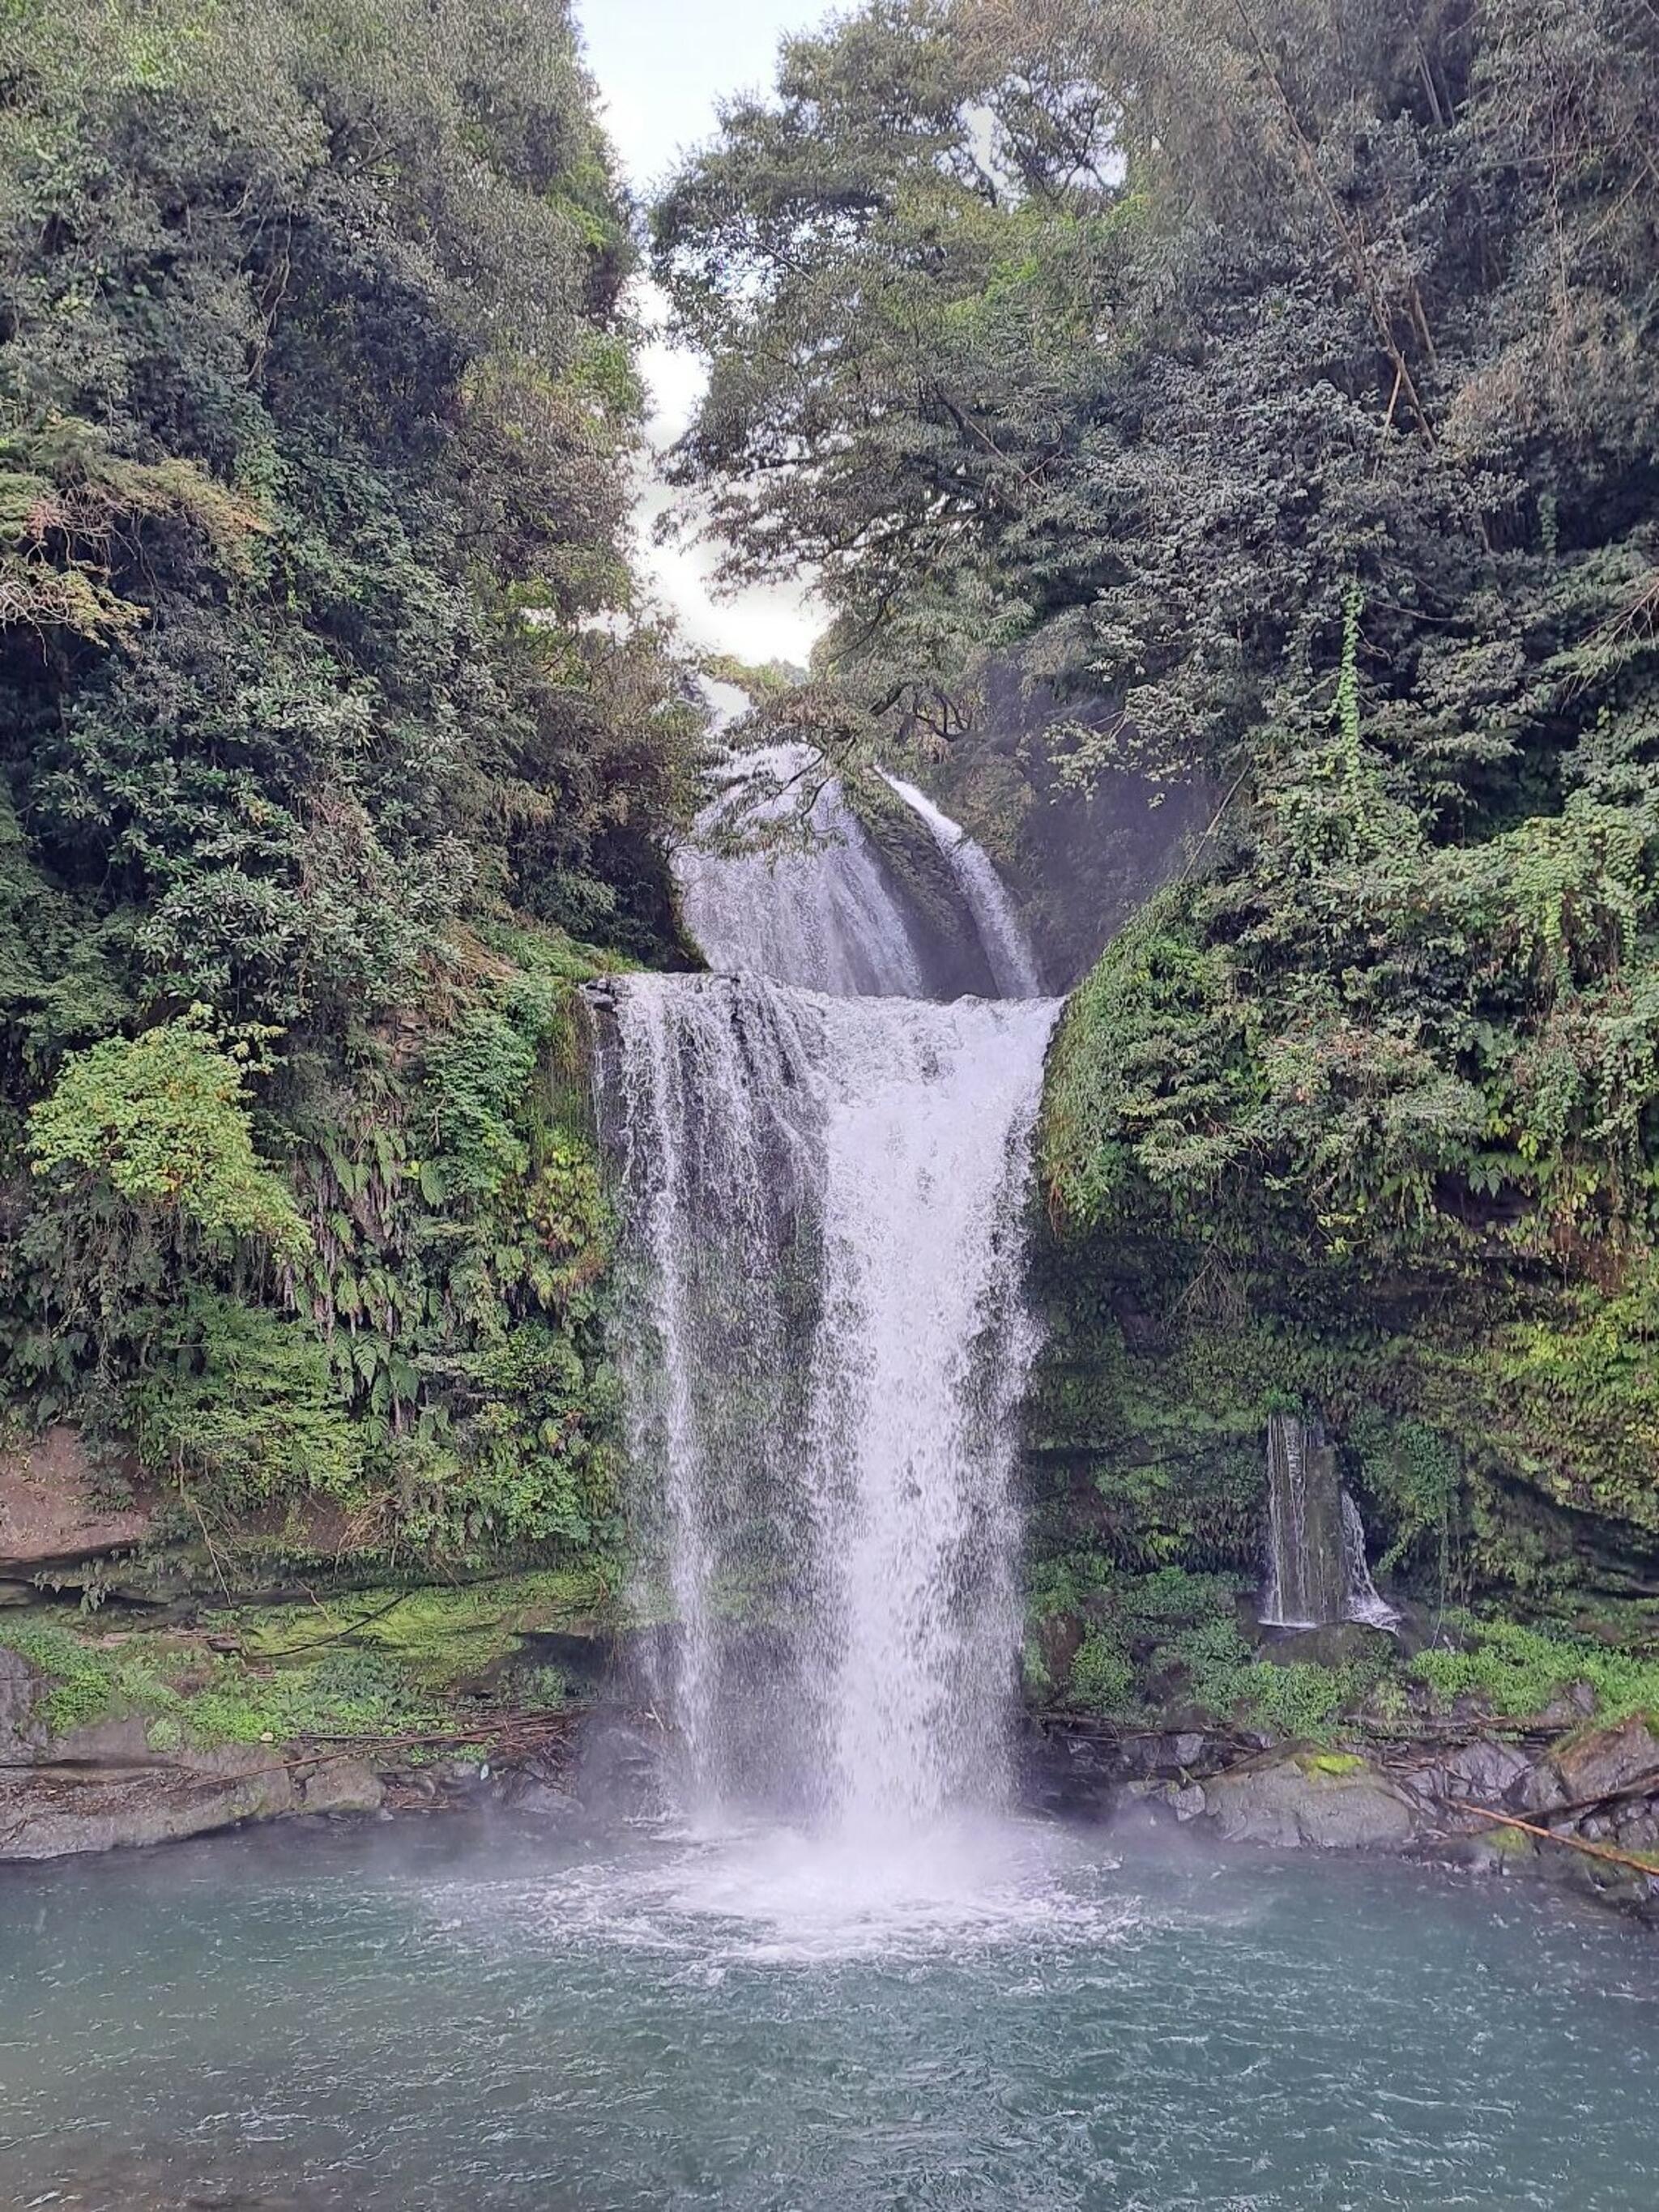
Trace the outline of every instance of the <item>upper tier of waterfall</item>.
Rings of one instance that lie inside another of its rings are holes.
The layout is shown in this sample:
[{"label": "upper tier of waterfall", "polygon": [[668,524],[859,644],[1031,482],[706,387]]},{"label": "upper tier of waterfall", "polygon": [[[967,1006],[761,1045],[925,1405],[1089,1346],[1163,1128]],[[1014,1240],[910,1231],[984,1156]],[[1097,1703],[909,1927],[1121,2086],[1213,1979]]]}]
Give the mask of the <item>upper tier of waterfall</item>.
[{"label": "upper tier of waterfall", "polygon": [[978,930],[1000,997],[1030,1000],[1042,995],[1042,979],[1026,933],[1007,890],[985,851],[916,787],[883,769],[883,781],[919,816],[947,857]]},{"label": "upper tier of waterfall", "polygon": [[[677,854],[675,865],[686,927],[713,967],[841,995],[924,996],[924,971],[907,921],[866,834],[817,754],[805,745],[776,745],[732,755],[714,772],[719,788],[696,819],[693,839]],[[773,829],[790,841],[757,849],[727,849],[734,841]]]},{"label": "upper tier of waterfall", "polygon": [[[712,967],[840,996],[933,997],[926,959],[910,914],[872,840],[823,757],[805,744],[785,743],[734,750],[718,759],[710,773],[711,793],[674,860],[685,926]],[[1000,997],[1026,1000],[1042,995],[1038,970],[1018,914],[988,856],[919,789],[883,772],[884,781],[919,817],[945,854],[980,939],[985,966]],[[729,726],[744,702],[732,687],[710,684],[716,734]]]}]

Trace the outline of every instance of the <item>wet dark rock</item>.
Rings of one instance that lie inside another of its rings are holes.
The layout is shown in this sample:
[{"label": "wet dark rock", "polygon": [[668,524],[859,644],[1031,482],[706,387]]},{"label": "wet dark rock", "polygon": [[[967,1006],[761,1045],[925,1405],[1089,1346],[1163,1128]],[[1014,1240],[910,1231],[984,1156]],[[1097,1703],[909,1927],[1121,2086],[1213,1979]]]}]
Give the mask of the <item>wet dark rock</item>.
[{"label": "wet dark rock", "polygon": [[1596,1698],[1593,1686],[1580,1680],[1552,1701],[1536,1717],[1537,1726],[1546,1730],[1564,1731],[1576,1728],[1595,1711]]},{"label": "wet dark rock", "polygon": [[1505,1806],[1533,1771],[1533,1764],[1524,1753],[1510,1744],[1481,1739],[1455,1747],[1417,1770],[1412,1778],[1413,1787],[1423,1794],[1454,1803],[1463,1802],[1496,1808]]},{"label": "wet dark rock", "polygon": [[514,1812],[537,1819],[565,1819],[576,1808],[578,1802],[569,1790],[556,1780],[538,1776],[526,1775],[514,1778],[503,1792],[503,1801]]},{"label": "wet dark rock", "polygon": [[1164,1798],[1164,1784],[1183,1784],[1195,1772],[1210,1774],[1240,1754],[1238,1736],[1196,1728],[1117,1733],[1084,1723],[1051,1723],[1030,1727],[1020,1745],[1020,1792],[1028,1806],[1066,1818],[1104,1818],[1121,1799]]},{"label": "wet dark rock", "polygon": [[1060,1683],[1068,1682],[1075,1657],[1085,1639],[1085,1625],[1081,1615],[1072,1610],[1047,1614],[1036,1625],[1035,1638],[1038,1656],[1050,1680]]},{"label": "wet dark rock", "polygon": [[1549,1765],[1559,1795],[1555,1802],[1564,1804],[1604,1799],[1648,1782],[1659,1789],[1659,1740],[1644,1716],[1633,1715],[1615,1726],[1581,1733],[1552,1751]]},{"label": "wet dark rock", "polygon": [[584,1730],[572,1778],[573,1793],[588,1809],[624,1819],[647,1816],[660,1808],[663,1796],[662,1769],[664,1742],[660,1732],[640,1725],[623,1717],[600,1715]]},{"label": "wet dark rock", "polygon": [[1273,1664],[1310,1662],[1329,1668],[1339,1668],[1393,1648],[1393,1638],[1385,1632],[1359,1621],[1343,1620],[1316,1627],[1267,1631],[1260,1656]]},{"label": "wet dark rock", "polygon": [[0,1645],[0,1762],[31,1758],[45,1737],[45,1729],[34,1717],[39,1687],[38,1676],[19,1652]]}]

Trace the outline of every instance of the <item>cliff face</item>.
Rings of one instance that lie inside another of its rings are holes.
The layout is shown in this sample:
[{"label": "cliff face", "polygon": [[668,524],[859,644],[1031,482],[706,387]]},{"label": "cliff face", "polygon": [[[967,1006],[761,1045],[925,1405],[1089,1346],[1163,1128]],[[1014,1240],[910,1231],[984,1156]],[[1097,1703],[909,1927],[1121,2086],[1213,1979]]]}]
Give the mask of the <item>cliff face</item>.
[{"label": "cliff face", "polygon": [[[1555,1709],[1577,1685],[1586,1714],[1644,1709],[1659,1692],[1650,1655],[1659,1571],[1658,1493],[1652,1474],[1654,1365],[1633,1309],[1647,1296],[1642,1267],[1603,1286],[1540,1269],[1516,1248],[1485,1237],[1462,1269],[1352,1257],[1310,1223],[1252,1254],[1228,1236],[1255,1169],[1243,1162],[1201,1206],[1173,1221],[1167,1188],[1123,1170],[1109,1213],[1083,1230],[1057,1205],[1036,1224],[1032,1288],[1047,1330],[1027,1412],[1027,1463],[1032,1506],[1030,1675],[1038,1701],[1129,1723],[1234,1720],[1274,1735],[1354,1724],[1432,1732],[1456,1711],[1518,1716]],[[1297,1638],[1261,1626],[1267,1558],[1267,1428],[1280,1410],[1321,1419],[1335,1444],[1340,1483],[1360,1509],[1377,1578],[1406,1615],[1398,1638],[1351,1627]],[[1063,1037],[1050,1071],[1049,1164],[1066,1140],[1060,1089],[1073,1078]]]},{"label": "cliff face", "polygon": [[928,743],[919,728],[893,756],[988,852],[1018,907],[1046,985],[1057,992],[1073,989],[1088,974],[1109,941],[1158,887],[1188,859],[1214,812],[1218,796],[1200,765],[1187,762],[1178,773],[1157,774],[1143,757],[1120,701],[1088,695],[1063,698],[1014,652],[981,655],[952,702],[960,721],[947,741]]},{"label": "cliff face", "polygon": [[[715,373],[681,465],[719,500],[742,562],[830,548],[827,668],[1018,888],[1053,979],[1079,982],[1055,1046],[1044,1119],[1045,1296],[1055,1328],[1034,1429],[1045,1510],[1131,1571],[1257,1571],[1261,1427],[1275,1405],[1322,1413],[1391,1577],[1434,1601],[1601,1617],[1652,1588],[1659,1551],[1659,1379],[1650,1350],[1659,1320],[1659,610],[1650,338],[1659,291],[1652,11],[1282,6],[1272,16],[1175,4],[1127,39],[1113,10],[1064,9],[1064,66],[1052,67],[1057,18],[954,1],[922,23],[851,21],[813,46],[817,101],[734,111],[658,208],[658,269]],[[1212,789],[1174,878],[1130,769],[1178,790]],[[1022,152],[1021,190],[988,192],[967,119],[989,118]],[[809,267],[746,252],[785,209],[818,243]],[[1109,127],[1110,159],[1079,164],[1070,128],[1079,96]],[[848,225],[843,209],[866,191],[891,219]]]}]

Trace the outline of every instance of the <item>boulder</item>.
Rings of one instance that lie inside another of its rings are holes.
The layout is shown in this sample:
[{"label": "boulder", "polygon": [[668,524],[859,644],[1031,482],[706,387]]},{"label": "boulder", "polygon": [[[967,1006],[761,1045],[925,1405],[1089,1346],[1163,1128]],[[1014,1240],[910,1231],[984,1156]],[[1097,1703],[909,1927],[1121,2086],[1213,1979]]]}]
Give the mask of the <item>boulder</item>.
[{"label": "boulder", "polygon": [[1416,1842],[1420,1817],[1403,1791],[1362,1761],[1334,1755],[1300,1754],[1269,1765],[1226,1773],[1204,1784],[1205,1809],[1225,1840],[1288,1847],[1401,1852]]},{"label": "boulder", "polygon": [[1622,1812],[1614,1826],[1615,1839],[1620,1850],[1650,1855],[1659,1853],[1659,1794],[1652,1798],[1644,1798]]},{"label": "boulder", "polygon": [[131,1751],[107,1760],[42,1760],[27,1771],[0,1774],[0,1858],[37,1860],[173,1840],[253,1820],[276,1818],[300,1809],[293,1778],[270,1747],[239,1745],[166,1757],[149,1753],[142,1759]]},{"label": "boulder", "polygon": [[1413,1778],[1415,1786],[1425,1794],[1455,1802],[1467,1802],[1500,1809],[1532,1770],[1532,1762],[1514,1746],[1483,1738],[1456,1747],[1418,1770]]},{"label": "boulder", "polygon": [[379,1811],[386,1795],[383,1780],[364,1761],[353,1758],[330,1758],[301,1772],[295,1780],[300,1809],[308,1814],[356,1814]]},{"label": "boulder", "polygon": [[1644,1716],[1633,1715],[1614,1726],[1583,1732],[1552,1749],[1548,1762],[1559,1791],[1552,1802],[1561,1805],[1609,1797],[1648,1781],[1659,1789],[1659,1740]]},{"label": "boulder", "polygon": [[20,1654],[0,1646],[0,1859],[39,1860],[175,1840],[246,1823],[305,1813],[355,1813],[378,1810],[385,1793],[380,1778],[360,1759],[321,1758],[307,1767],[289,1764],[280,1745],[240,1743],[205,1749],[174,1741],[163,1749],[152,1741],[153,1725],[139,1717],[104,1718],[52,1736],[35,1716],[39,1679]]}]

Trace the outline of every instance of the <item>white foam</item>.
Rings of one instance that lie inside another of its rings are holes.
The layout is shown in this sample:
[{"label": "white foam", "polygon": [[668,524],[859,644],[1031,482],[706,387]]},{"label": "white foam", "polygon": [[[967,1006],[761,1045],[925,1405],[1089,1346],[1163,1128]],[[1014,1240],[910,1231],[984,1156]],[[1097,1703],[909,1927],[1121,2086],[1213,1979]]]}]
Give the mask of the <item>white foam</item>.
[{"label": "white foam", "polygon": [[1145,1900],[1102,1891],[1101,1871],[1116,1865],[1096,1844],[1085,1854],[1066,1832],[1036,1823],[976,1818],[940,1822],[892,1838],[882,1850],[787,1826],[733,1826],[723,1832],[664,1831],[652,1848],[556,1869],[544,1881],[453,1884],[445,1890],[448,1929],[476,1938],[638,1952],[706,1979],[738,1966],[818,1967],[854,1961],[918,1963],[1020,1946],[1039,1954],[1120,1943],[1152,1923]]}]

